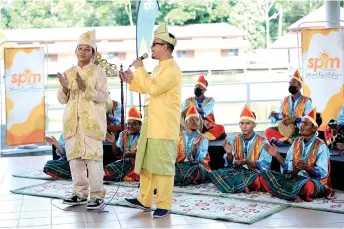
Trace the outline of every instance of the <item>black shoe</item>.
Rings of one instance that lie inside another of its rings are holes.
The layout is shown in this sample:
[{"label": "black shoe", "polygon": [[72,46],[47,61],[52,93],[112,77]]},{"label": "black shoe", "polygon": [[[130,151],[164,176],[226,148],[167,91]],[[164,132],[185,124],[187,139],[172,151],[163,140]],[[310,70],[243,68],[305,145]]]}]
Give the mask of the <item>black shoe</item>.
[{"label": "black shoe", "polygon": [[170,210],[162,209],[157,208],[154,212],[153,214],[153,218],[162,218],[168,216],[170,214]]},{"label": "black shoe", "polygon": [[130,199],[125,198],[125,199],[129,204],[132,207],[138,208],[146,211],[150,211],[150,208],[148,207],[146,207],[140,203],[137,199],[138,198]]},{"label": "black shoe", "polygon": [[87,199],[82,199],[80,198],[76,195],[75,195],[70,198],[63,200],[63,204],[65,204],[73,206],[87,204]]},{"label": "black shoe", "polygon": [[87,206],[86,208],[90,210],[95,210],[99,209],[104,205],[104,201],[103,199],[95,198],[91,198],[89,202],[88,201]]}]

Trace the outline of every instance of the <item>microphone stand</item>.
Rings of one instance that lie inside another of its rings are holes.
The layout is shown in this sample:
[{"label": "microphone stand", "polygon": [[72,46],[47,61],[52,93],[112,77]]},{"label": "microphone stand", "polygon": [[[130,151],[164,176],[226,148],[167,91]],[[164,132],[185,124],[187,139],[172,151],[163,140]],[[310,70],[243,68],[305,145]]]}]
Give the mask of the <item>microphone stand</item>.
[{"label": "microphone stand", "polygon": [[[120,76],[121,90],[121,129],[123,132],[124,128],[124,96],[123,81],[121,77]],[[120,71],[123,72],[123,66],[121,63],[120,67]]]},{"label": "microphone stand", "polygon": [[142,114],[141,109],[141,94],[139,92],[139,109],[141,114]]}]

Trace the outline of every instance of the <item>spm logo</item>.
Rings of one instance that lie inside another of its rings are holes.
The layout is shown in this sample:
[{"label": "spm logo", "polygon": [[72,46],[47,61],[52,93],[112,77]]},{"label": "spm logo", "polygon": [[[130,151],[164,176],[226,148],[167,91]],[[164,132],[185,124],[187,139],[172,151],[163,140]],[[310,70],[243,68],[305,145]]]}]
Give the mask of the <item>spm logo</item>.
[{"label": "spm logo", "polygon": [[37,73],[33,73],[30,69],[26,69],[25,72],[17,74],[12,74],[12,78],[11,83],[16,84],[19,86],[22,84],[31,83],[36,83],[41,81],[41,74]]},{"label": "spm logo", "polygon": [[323,52],[319,57],[313,58],[309,58],[308,61],[308,68],[310,68],[314,70],[315,73],[318,69],[331,69],[340,68],[340,59],[336,57],[334,58],[330,57],[327,52]]}]

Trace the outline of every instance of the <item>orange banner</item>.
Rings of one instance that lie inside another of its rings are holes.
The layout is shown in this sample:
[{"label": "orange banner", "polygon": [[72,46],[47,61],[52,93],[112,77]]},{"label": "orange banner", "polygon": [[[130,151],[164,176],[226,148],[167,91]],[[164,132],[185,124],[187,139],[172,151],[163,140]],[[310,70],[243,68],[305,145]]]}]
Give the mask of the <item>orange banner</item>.
[{"label": "orange banner", "polygon": [[4,52],[5,68],[5,94],[6,98],[5,102],[6,112],[6,124],[7,128],[6,133],[6,145],[9,146],[44,143],[45,141],[45,107],[44,84],[44,60],[45,56],[43,48],[34,48],[5,48]]},{"label": "orange banner", "polygon": [[301,31],[302,49],[302,75],[305,83],[303,87],[304,95],[311,97],[313,106],[316,107],[317,111],[322,113],[323,125],[319,128],[323,131],[330,119],[336,119],[340,110],[344,103],[344,68],[343,33],[343,29],[333,29],[323,28],[321,29],[306,29]]}]

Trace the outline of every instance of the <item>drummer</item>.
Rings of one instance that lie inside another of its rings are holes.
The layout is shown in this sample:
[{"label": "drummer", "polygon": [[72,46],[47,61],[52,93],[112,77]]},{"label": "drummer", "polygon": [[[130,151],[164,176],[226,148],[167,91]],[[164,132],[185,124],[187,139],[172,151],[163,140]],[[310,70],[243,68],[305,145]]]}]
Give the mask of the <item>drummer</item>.
[{"label": "drummer", "polygon": [[195,86],[194,91],[195,96],[187,98],[182,105],[182,109],[184,113],[190,106],[195,106],[198,112],[202,118],[204,123],[203,127],[204,127],[202,132],[205,137],[209,140],[213,140],[220,139],[226,136],[224,126],[215,123],[215,118],[213,109],[215,104],[215,100],[211,97],[206,97],[205,92],[207,91],[208,83],[203,74],[198,79]]},{"label": "drummer", "polygon": [[286,127],[287,130],[290,126],[292,130],[295,129],[290,136],[281,132],[283,128],[271,127],[265,130],[265,135],[269,140],[276,139],[275,144],[279,146],[286,144],[291,144],[298,135],[298,131],[303,117],[312,110],[313,106],[312,105],[311,99],[301,94],[301,90],[303,81],[297,69],[289,82],[289,86],[288,90],[290,94],[289,96],[285,97],[280,107],[279,111],[272,111],[269,116],[273,124],[280,121],[279,126]]},{"label": "drummer", "polygon": [[109,96],[108,95],[107,108],[107,125],[120,125],[121,123],[121,106],[120,102],[116,101],[111,99],[110,92],[108,92]]},{"label": "drummer", "polygon": [[326,143],[330,146],[334,146],[332,147],[336,148],[344,153],[344,104],[338,114],[337,120],[330,120],[330,121],[327,126],[325,131],[325,135]]}]

